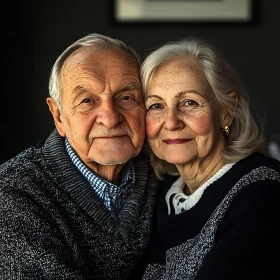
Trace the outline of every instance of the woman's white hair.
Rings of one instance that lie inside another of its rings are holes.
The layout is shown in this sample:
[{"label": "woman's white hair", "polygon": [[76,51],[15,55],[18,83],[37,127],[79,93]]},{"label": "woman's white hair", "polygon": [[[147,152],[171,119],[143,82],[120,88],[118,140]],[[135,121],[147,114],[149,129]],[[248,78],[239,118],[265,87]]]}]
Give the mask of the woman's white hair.
[{"label": "woman's white hair", "polygon": [[60,56],[56,60],[51,70],[49,82],[49,94],[55,101],[60,109],[61,111],[61,89],[60,78],[63,65],[68,56],[76,50],[81,47],[96,47],[100,49],[110,49],[115,48],[120,49],[126,52],[133,57],[134,57],[140,68],[141,60],[139,54],[133,49],[120,40],[112,38],[96,33],[91,33],[80,39],[76,41],[64,50]]},{"label": "woman's white hair", "polygon": [[[213,90],[215,99],[222,110],[230,114],[234,114],[234,119],[230,127],[230,135],[226,136],[226,148],[222,155],[226,163],[236,162],[244,158],[257,151],[264,151],[264,124],[259,115],[255,115],[255,111],[252,110],[246,90],[238,76],[231,67],[225,60],[222,54],[212,44],[201,38],[189,37],[178,41],[171,41],[151,52],[144,61],[141,67],[141,75],[144,93],[145,94],[156,70],[171,61],[189,59],[196,62],[200,66]],[[163,179],[165,174],[173,175],[178,174],[174,165],[170,164],[158,158],[151,152],[151,162],[159,179]],[[238,96],[238,102],[236,110],[230,92],[236,92]]]}]

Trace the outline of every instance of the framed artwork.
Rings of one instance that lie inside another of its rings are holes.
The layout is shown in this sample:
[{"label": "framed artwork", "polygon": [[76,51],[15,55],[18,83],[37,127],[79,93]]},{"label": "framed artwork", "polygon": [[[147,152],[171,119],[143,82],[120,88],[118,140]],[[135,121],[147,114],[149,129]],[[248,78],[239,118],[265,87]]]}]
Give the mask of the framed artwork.
[{"label": "framed artwork", "polygon": [[185,23],[249,23],[255,21],[256,2],[259,0],[113,0],[114,2],[113,11],[114,21],[118,23]]}]

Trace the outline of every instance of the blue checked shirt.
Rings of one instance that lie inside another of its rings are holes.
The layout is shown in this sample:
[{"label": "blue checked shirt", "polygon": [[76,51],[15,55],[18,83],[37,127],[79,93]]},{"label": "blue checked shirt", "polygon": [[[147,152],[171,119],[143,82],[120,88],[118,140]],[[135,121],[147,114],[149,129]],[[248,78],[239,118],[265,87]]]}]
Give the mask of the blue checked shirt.
[{"label": "blue checked shirt", "polygon": [[67,139],[65,137],[65,143],[66,149],[72,161],[77,168],[91,185],[96,193],[102,200],[104,204],[111,213],[112,215],[116,217],[127,199],[131,193],[135,182],[135,170],[134,165],[132,159],[123,167],[121,175],[121,182],[120,186],[115,185],[107,181],[88,168],[79,158],[74,151],[70,145]]}]

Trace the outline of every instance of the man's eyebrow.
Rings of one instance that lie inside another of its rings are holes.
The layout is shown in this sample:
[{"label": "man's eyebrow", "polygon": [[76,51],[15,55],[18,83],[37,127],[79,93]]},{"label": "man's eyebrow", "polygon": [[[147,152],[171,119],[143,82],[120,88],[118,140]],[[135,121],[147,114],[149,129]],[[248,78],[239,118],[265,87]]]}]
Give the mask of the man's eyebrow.
[{"label": "man's eyebrow", "polygon": [[[122,87],[118,90],[115,92],[118,93],[124,92],[136,89],[139,89],[140,88],[139,84],[134,83],[129,85],[128,85],[124,87]],[[74,94],[79,94],[85,92],[90,92],[90,90],[82,86],[79,85],[75,87],[72,92]]]},{"label": "man's eyebrow", "polygon": [[139,89],[140,87],[140,85],[135,83],[131,84],[130,84],[126,86],[120,88],[122,89],[118,90],[117,89],[117,93],[125,92],[128,91],[136,89]]},{"label": "man's eyebrow", "polygon": [[79,85],[80,86],[76,86],[73,90],[72,93],[74,94],[78,94],[84,92],[89,92],[90,90],[84,87]]}]

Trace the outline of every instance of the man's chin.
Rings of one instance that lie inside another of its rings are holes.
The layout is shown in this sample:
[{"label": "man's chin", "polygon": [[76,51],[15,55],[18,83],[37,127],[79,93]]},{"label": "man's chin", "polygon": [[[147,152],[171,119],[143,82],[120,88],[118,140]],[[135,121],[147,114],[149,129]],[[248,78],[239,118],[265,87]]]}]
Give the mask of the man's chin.
[{"label": "man's chin", "polygon": [[128,162],[130,158],[124,160],[112,159],[114,160],[110,159],[112,160],[108,159],[110,160],[93,160],[93,162],[97,162],[95,163],[102,165],[107,166],[122,165]]},{"label": "man's chin", "polygon": [[92,162],[95,162],[101,165],[108,165],[106,166],[115,165],[119,165],[127,163],[128,161],[138,155],[136,154],[131,154],[124,156],[125,155],[117,156],[116,153],[111,153],[110,155],[106,156],[93,157],[91,158]]},{"label": "man's chin", "polygon": [[105,147],[97,149],[91,149],[90,154],[89,152],[88,156],[91,161],[91,162],[95,162],[101,165],[115,165],[124,164],[130,160],[138,155],[140,151],[137,150],[133,147],[129,147],[129,145],[124,145],[116,147],[109,149]]}]

